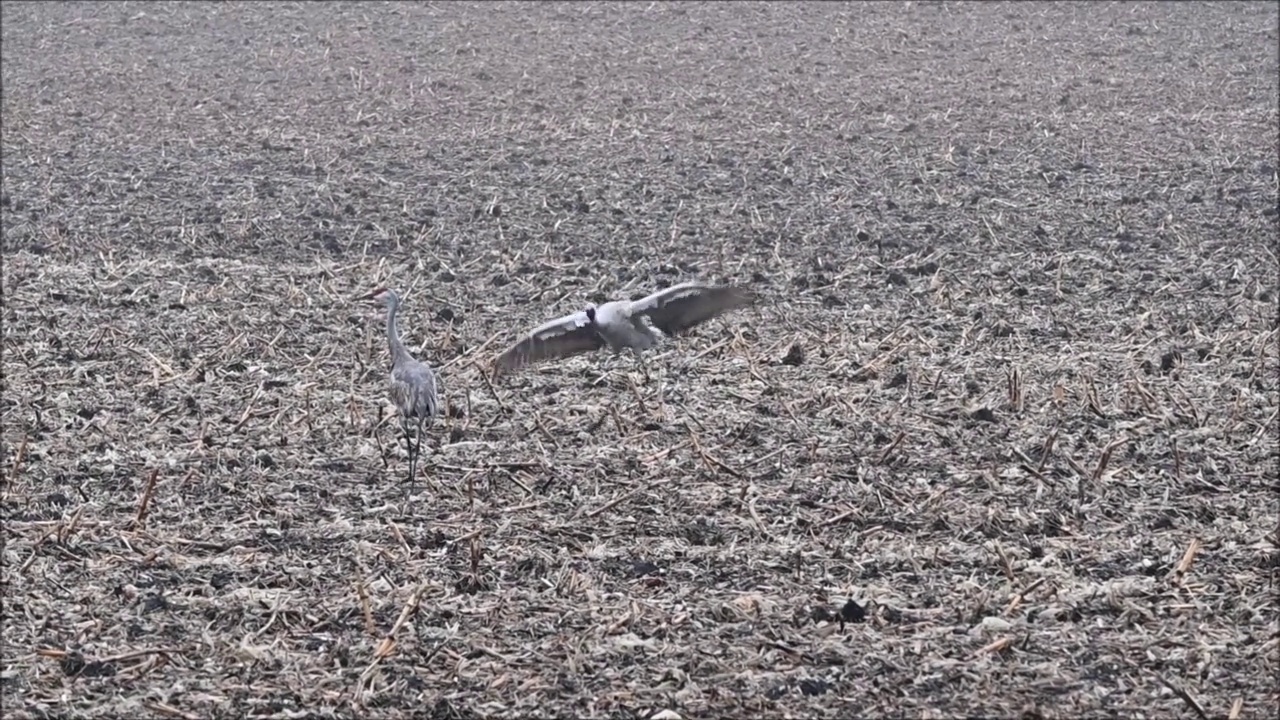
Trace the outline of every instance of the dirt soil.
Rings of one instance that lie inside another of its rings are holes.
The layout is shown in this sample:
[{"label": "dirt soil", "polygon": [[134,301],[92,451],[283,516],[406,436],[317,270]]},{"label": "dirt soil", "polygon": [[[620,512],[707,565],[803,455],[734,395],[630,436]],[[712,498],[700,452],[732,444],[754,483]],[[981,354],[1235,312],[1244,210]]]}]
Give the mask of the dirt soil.
[{"label": "dirt soil", "polygon": [[[3,696],[5,718],[68,717],[749,717],[1272,717],[1280,697],[1277,302],[1278,12],[1276,3],[36,3],[4,2],[3,13]],[[607,298],[634,297],[688,279],[750,283],[762,298],[755,307],[704,325],[649,357],[653,377],[605,353],[539,366],[485,385],[494,354],[537,323]],[[383,284],[402,291],[402,332],[416,354],[439,367],[450,413],[430,430],[425,470],[413,492],[386,383],[389,357],[379,308],[357,298]]]}]

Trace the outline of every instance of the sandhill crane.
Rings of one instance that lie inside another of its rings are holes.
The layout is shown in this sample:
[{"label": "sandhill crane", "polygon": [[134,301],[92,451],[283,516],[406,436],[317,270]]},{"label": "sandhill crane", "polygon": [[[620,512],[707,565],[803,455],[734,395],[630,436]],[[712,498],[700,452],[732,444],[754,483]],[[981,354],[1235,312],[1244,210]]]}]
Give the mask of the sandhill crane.
[{"label": "sandhill crane", "polygon": [[[400,306],[400,297],[393,291],[384,287],[373,291],[365,299],[377,301],[387,308],[386,332],[392,361],[390,376],[390,395],[398,410],[409,458],[409,491],[416,486],[416,473],[417,461],[420,455],[424,426],[429,425],[438,414],[438,380],[433,370],[427,365],[412,357],[399,336],[397,321],[397,313]],[[411,423],[416,423],[416,442],[410,436]]]},{"label": "sandhill crane", "polygon": [[748,288],[736,286],[709,286],[691,281],[668,288],[636,301],[610,301],[599,306],[589,305],[583,310],[541,325],[500,354],[495,361],[495,374],[513,371],[529,364],[598,350],[606,346],[616,355],[626,348],[630,349],[647,378],[648,372],[642,354],[657,344],[664,336],[675,336],[717,316],[753,302],[756,294]]}]

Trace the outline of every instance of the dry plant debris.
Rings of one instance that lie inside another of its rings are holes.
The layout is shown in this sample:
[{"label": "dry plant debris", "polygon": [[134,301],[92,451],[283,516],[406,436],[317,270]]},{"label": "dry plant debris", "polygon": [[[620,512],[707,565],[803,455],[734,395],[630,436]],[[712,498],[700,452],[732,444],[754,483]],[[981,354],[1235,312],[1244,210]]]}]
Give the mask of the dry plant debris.
[{"label": "dry plant debris", "polygon": [[[0,679],[6,717],[643,717],[1271,717],[1277,702],[1277,150],[1277,6],[1273,3],[11,3],[3,4],[3,490],[4,656]],[[752,283],[766,299],[743,322],[714,322],[650,358],[665,383],[646,383],[626,364],[579,357],[485,386],[483,364],[518,331],[551,314],[693,278]],[[406,291],[405,341],[441,369],[450,410],[423,451],[434,488],[402,503],[403,452],[383,385],[388,360],[377,313],[351,299],[383,283]]]}]

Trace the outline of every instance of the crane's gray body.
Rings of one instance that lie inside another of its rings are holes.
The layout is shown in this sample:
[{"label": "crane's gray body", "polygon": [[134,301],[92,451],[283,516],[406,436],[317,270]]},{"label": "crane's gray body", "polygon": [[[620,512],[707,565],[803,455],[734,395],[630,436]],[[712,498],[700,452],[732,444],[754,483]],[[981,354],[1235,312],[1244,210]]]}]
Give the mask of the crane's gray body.
[{"label": "crane's gray body", "polygon": [[391,396],[401,415],[408,419],[431,422],[437,414],[437,381],[435,373],[424,364],[410,357],[406,363],[393,365],[390,381]]},{"label": "crane's gray body", "polygon": [[639,356],[640,352],[653,348],[660,342],[662,336],[647,324],[645,315],[633,313],[633,303],[627,301],[611,301],[603,304],[595,308],[595,317],[594,330],[613,353],[617,354],[626,349],[630,349]]}]

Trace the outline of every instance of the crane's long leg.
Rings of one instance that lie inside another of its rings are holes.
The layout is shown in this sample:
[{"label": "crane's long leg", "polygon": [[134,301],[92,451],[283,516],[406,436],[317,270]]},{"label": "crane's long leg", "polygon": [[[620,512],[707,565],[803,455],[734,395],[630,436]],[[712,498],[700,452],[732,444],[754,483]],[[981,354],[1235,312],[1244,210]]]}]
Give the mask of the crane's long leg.
[{"label": "crane's long leg", "polygon": [[598,354],[597,372],[599,373],[599,377],[593,382],[593,386],[597,386],[607,381],[612,376],[611,362],[617,353],[611,351]]},{"label": "crane's long leg", "polygon": [[416,490],[416,476],[421,455],[421,450],[424,431],[425,418],[419,418],[417,423],[416,434],[416,440],[413,453],[413,463],[411,467],[411,487]]},{"label": "crane's long leg", "polygon": [[651,379],[647,364],[644,358],[644,352],[641,350],[633,348],[632,351],[635,356],[637,363],[642,372],[647,384]]},{"label": "crane's long leg", "polygon": [[[666,379],[666,372],[663,365],[659,364],[655,371],[657,376],[656,385],[656,389],[652,389],[652,393],[651,397],[655,398],[658,404],[659,417],[663,414],[663,408],[665,399]],[[647,388],[653,388],[655,382],[649,368],[649,363],[646,362],[643,351],[635,350],[638,364],[643,372]]]},{"label": "crane's long leg", "polygon": [[406,497],[411,488],[414,478],[415,455],[410,430],[410,425],[407,418],[402,418],[401,424],[404,436],[409,464],[409,483],[406,487]]}]

